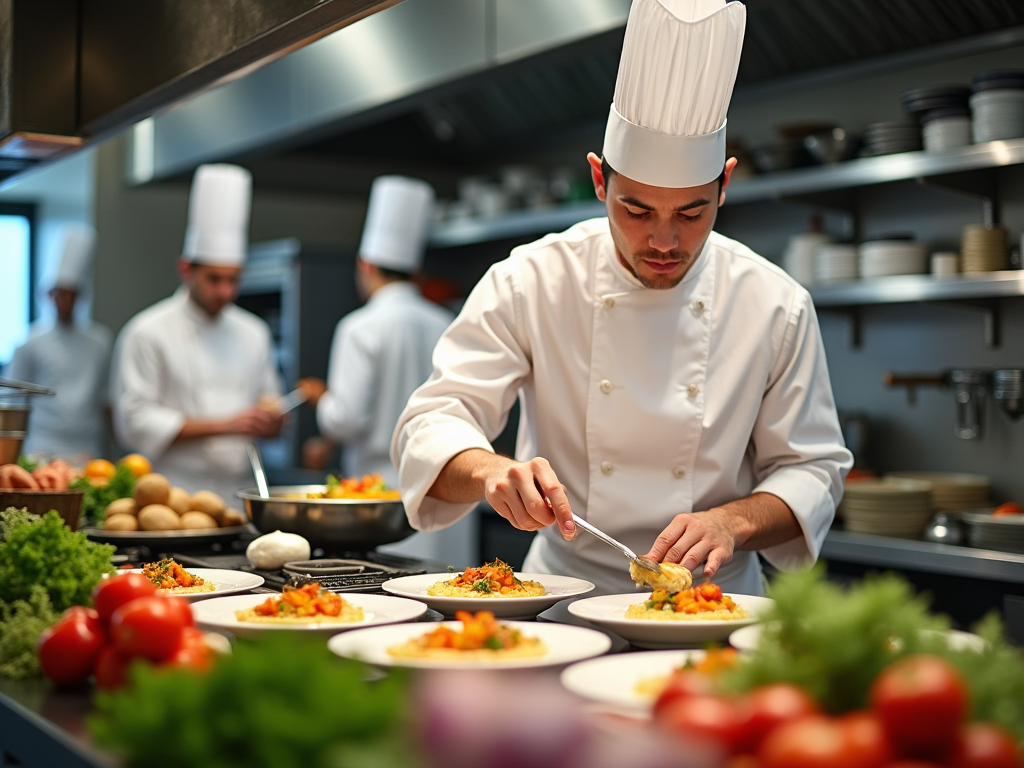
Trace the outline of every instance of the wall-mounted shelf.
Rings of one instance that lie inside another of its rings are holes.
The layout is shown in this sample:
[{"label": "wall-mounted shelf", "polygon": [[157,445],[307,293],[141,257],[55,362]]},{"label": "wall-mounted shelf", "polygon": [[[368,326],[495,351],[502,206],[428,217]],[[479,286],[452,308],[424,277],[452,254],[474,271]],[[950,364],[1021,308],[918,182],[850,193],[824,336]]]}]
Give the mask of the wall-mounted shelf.
[{"label": "wall-mounted shelf", "polygon": [[[984,173],[994,168],[1024,163],[1024,138],[950,149],[944,152],[914,152],[853,160],[829,166],[815,166],[737,180],[728,188],[727,205],[786,199],[801,199],[813,194],[812,202],[846,208],[853,204],[841,195],[824,195],[879,184],[912,179],[928,180],[932,183],[988,197],[989,178]],[[448,248],[528,235],[559,231],[583,220],[604,215],[604,204],[595,200],[539,211],[519,211],[485,219],[467,219],[440,223],[434,227],[428,244],[433,248]]]}]

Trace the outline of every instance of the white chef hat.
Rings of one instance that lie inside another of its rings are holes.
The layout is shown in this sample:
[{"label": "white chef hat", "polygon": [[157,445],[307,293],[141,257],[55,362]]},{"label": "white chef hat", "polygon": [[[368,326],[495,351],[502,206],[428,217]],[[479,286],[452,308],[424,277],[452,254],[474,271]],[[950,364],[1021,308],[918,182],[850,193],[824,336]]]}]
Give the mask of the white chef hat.
[{"label": "white chef hat", "polygon": [[430,184],[421,180],[392,175],[377,177],[372,185],[359,253],[360,259],[384,268],[407,273],[415,272],[421,265],[429,226],[432,216],[435,193]]},{"label": "white chef hat", "polygon": [[736,78],[744,35],[746,9],[742,3],[722,0],[634,0],[629,15],[617,79],[604,142],[603,156],[613,169],[627,177],[651,186],[678,188],[701,186],[716,179],[724,169],[726,116]]},{"label": "white chef hat", "polygon": [[239,166],[224,164],[201,165],[195,172],[190,193],[188,220],[182,257],[189,261],[216,266],[243,266],[246,256],[251,197],[252,177],[249,171]]},{"label": "white chef hat", "polygon": [[51,284],[51,288],[65,288],[81,292],[86,288],[95,244],[95,231],[89,226],[82,224],[69,224],[62,227],[57,238],[58,249],[57,253],[58,259],[57,266]]}]

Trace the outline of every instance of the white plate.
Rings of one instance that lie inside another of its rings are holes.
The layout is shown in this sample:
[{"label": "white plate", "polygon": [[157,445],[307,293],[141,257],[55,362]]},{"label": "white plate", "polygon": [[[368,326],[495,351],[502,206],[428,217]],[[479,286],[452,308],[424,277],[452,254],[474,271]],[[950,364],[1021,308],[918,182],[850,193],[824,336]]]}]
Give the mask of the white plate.
[{"label": "white plate", "polygon": [[704,657],[704,650],[664,650],[618,654],[576,663],[561,672],[561,682],[570,691],[589,700],[627,709],[634,713],[640,711],[649,713],[654,702],[653,698],[638,691],[637,687],[642,681],[652,678],[669,675],[690,660],[699,661]]},{"label": "white plate", "polygon": [[[258,575],[241,571],[221,569],[195,568],[186,568],[187,572],[204,580],[213,582],[216,590],[209,592],[174,594],[191,602],[202,600],[211,599],[228,595],[248,592],[264,584],[264,578]],[[130,569],[134,573],[142,573],[142,569]]]},{"label": "white plate", "polygon": [[427,607],[419,602],[387,596],[356,593],[343,595],[344,599],[353,605],[364,609],[364,619],[360,622],[329,624],[314,623],[304,624],[271,624],[240,622],[235,618],[235,611],[250,608],[276,595],[265,593],[218,598],[202,601],[191,607],[196,623],[203,629],[227,631],[239,637],[253,638],[269,631],[285,631],[329,635],[354,629],[410,621],[424,614]]},{"label": "white plate", "polygon": [[644,648],[676,648],[699,647],[709,642],[725,641],[734,629],[758,622],[758,617],[774,605],[770,598],[738,594],[728,594],[736,603],[747,610],[750,615],[747,619],[725,620],[664,621],[626,618],[625,613],[629,606],[644,602],[650,598],[650,591],[587,598],[573,602],[568,607],[569,612],[574,615],[618,634],[636,646]]},{"label": "white plate", "polygon": [[[544,656],[511,659],[503,661],[417,659],[397,658],[387,653],[387,648],[407,642],[436,628],[439,624],[405,624],[354,631],[332,638],[328,643],[328,648],[339,656],[357,658],[374,665],[443,669],[521,669],[564,665],[606,653],[611,648],[611,640],[603,633],[582,627],[544,622],[502,622],[520,630],[525,636],[539,638],[549,650]],[[461,622],[443,622],[456,631],[462,627]]]},{"label": "white plate", "polygon": [[[729,636],[729,643],[737,650],[743,652],[751,652],[755,651],[764,630],[764,625],[758,624],[738,629]],[[973,633],[956,630],[951,630],[946,633],[949,646],[951,650],[973,650],[979,652],[985,651],[986,643],[983,638]]]},{"label": "white plate", "polygon": [[399,596],[421,601],[446,616],[454,616],[455,612],[461,610],[472,611],[489,610],[498,618],[533,618],[539,613],[564,599],[588,593],[596,587],[590,582],[576,578],[547,574],[516,573],[517,579],[541,582],[548,594],[535,597],[486,597],[474,598],[431,596],[426,591],[437,582],[450,580],[459,574],[445,573],[436,573],[402,577],[386,581],[382,586],[383,590]]}]

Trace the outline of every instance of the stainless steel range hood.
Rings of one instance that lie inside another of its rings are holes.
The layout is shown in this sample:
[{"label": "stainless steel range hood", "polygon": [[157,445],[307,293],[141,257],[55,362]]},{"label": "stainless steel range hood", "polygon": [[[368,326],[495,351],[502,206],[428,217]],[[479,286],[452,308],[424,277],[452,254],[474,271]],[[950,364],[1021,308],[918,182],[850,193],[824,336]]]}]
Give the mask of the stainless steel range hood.
[{"label": "stainless steel range hood", "polygon": [[71,151],[87,140],[109,135],[208,88],[237,76],[401,0],[132,0],[0,0],[0,179],[19,173],[32,165]]}]

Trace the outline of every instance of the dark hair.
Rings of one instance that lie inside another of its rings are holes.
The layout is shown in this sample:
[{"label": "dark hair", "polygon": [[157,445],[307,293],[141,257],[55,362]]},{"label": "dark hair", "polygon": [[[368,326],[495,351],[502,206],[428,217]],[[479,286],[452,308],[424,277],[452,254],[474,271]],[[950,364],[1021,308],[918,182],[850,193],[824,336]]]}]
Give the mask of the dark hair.
[{"label": "dark hair", "polygon": [[[606,188],[611,176],[617,172],[602,155],[601,165],[603,178],[604,178]],[[720,192],[724,182],[725,176],[725,170],[724,166],[722,171],[718,178],[719,190]]]},{"label": "dark hair", "polygon": [[410,281],[414,278],[411,273],[390,269],[376,265],[375,265],[383,277],[387,280],[392,281],[396,281],[400,280],[405,281]]}]

